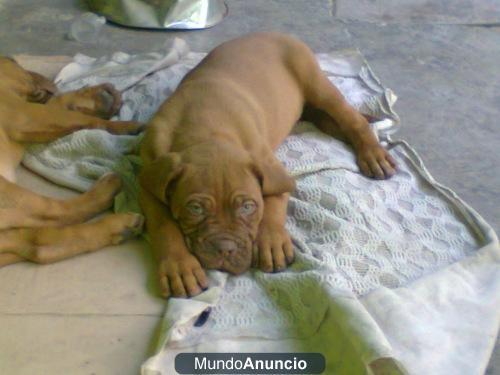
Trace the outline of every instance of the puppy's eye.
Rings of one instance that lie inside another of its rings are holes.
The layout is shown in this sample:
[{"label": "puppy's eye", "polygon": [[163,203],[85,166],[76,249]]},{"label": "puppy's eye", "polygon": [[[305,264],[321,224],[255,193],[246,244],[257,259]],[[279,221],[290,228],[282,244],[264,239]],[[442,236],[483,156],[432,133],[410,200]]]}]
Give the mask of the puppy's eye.
[{"label": "puppy's eye", "polygon": [[196,202],[191,202],[186,207],[189,213],[194,216],[202,216],[204,213],[204,209],[202,205]]},{"label": "puppy's eye", "polygon": [[256,210],[257,206],[256,206],[255,202],[248,200],[250,201],[245,201],[239,209],[239,211],[240,215],[247,216],[253,214]]}]

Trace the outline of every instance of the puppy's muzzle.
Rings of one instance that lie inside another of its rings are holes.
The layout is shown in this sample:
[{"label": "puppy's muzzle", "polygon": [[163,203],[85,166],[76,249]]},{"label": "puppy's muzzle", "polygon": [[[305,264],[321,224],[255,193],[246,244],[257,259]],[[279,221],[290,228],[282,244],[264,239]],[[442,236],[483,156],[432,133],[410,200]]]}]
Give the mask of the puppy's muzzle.
[{"label": "puppy's muzzle", "polygon": [[251,241],[247,241],[237,236],[225,234],[219,234],[206,237],[202,240],[190,239],[189,243],[199,244],[195,246],[191,250],[205,268],[210,269],[216,269],[234,274],[240,274],[250,268],[252,256],[251,246]]},{"label": "puppy's muzzle", "polygon": [[235,240],[223,238],[218,238],[210,241],[210,246],[214,251],[223,256],[226,257],[230,256],[239,249],[239,245],[238,244]]}]

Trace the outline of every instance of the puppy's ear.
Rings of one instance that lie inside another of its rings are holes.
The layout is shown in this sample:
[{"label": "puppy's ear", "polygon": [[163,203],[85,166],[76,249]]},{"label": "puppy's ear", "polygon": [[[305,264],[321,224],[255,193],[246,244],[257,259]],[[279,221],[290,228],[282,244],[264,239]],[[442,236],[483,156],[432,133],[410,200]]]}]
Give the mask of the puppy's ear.
[{"label": "puppy's ear", "polygon": [[143,167],[139,176],[140,185],[154,195],[165,204],[168,204],[167,193],[168,185],[181,174],[184,168],[180,155],[172,152],[160,157],[151,163]]},{"label": "puppy's ear", "polygon": [[288,173],[281,162],[272,154],[266,158],[257,158],[253,165],[253,169],[261,184],[263,196],[277,195],[293,191],[295,188],[295,181]]}]

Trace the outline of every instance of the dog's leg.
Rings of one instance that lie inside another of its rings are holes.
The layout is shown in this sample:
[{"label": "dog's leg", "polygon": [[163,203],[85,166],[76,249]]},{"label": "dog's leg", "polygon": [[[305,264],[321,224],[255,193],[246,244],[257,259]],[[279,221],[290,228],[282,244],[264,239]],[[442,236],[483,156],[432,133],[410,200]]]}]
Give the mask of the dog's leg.
[{"label": "dog's leg", "polygon": [[41,103],[45,103],[57,92],[57,88],[54,83],[45,77],[37,73],[28,71],[26,72],[31,76],[32,80],[31,92],[28,93],[26,99],[31,102]]},{"label": "dog's leg", "polygon": [[202,289],[208,287],[208,284],[205,273],[197,258],[190,253],[185,243],[183,235],[177,224],[171,216],[168,208],[155,198],[152,194],[141,188],[140,197],[140,203],[146,218],[146,226],[151,242],[154,253],[159,262],[159,268],[158,272],[160,285],[160,291],[163,297],[181,297],[194,296],[200,293]]},{"label": "dog's leg", "polygon": [[89,115],[99,117],[107,120],[117,113],[121,105],[121,95],[119,91],[115,89],[113,85],[105,83],[100,85],[82,88],[82,89],[54,96],[46,104],[50,106],[58,106],[58,107],[73,111],[77,111]]},{"label": "dog's leg", "polygon": [[306,105],[301,116],[301,121],[307,121],[312,123],[325,133],[348,144],[349,140],[341,130],[335,120],[325,112],[309,105]]},{"label": "dog's leg", "polygon": [[[0,262],[6,262],[10,260],[15,263],[20,258],[42,264],[51,263],[83,253],[95,251],[107,246],[119,244],[139,232],[143,224],[143,217],[138,214],[111,214],[95,222],[57,228],[52,227],[11,229],[0,231]],[[8,256],[4,254],[14,254],[18,257]]]},{"label": "dog's leg", "polygon": [[359,167],[365,175],[379,179],[388,178],[395,174],[396,163],[389,153],[381,146],[370,127],[367,120],[347,102],[339,90],[332,84],[321,70],[314,56],[307,46],[298,44],[290,55],[293,73],[301,84],[306,102],[316,108],[323,111],[331,117],[333,121],[326,121],[322,119],[322,130],[334,135],[340,135],[352,145],[356,154]]},{"label": "dog's leg", "polygon": [[396,163],[390,154],[381,146],[370,127],[368,121],[357,111],[349,105],[340,92],[325,76],[321,79],[318,79],[317,86],[317,92],[309,96],[307,100],[315,107],[325,112],[324,115],[319,115],[319,127],[322,131],[345,140],[352,145],[356,154],[358,164],[363,174],[367,176],[379,179],[389,178],[395,173]]},{"label": "dog's leg", "polygon": [[57,105],[46,105],[24,102],[20,109],[12,108],[12,113],[5,115],[11,120],[7,124],[5,130],[11,140],[22,143],[29,142],[43,143],[52,141],[81,129],[102,129],[114,134],[135,134],[139,132],[143,129],[143,125],[137,123],[132,121],[111,121],[91,116],[75,111],[68,110]]},{"label": "dog's leg", "polygon": [[13,94],[25,101],[40,103],[44,103],[49,99],[57,92],[57,88],[53,82],[47,78],[37,73],[25,70],[13,59],[0,56],[0,63],[2,66],[2,73],[7,74],[7,82],[3,81],[3,87],[8,89],[9,93]]},{"label": "dog's leg", "polygon": [[59,226],[84,222],[112,206],[114,197],[121,187],[121,180],[116,174],[107,174],[100,179],[90,190],[74,198],[66,200],[58,200],[41,196],[23,188],[0,177],[0,229],[27,227],[36,227]]},{"label": "dog's leg", "polygon": [[293,246],[289,234],[285,228],[286,214],[289,195],[290,194],[286,193],[281,195],[264,197],[264,211],[263,218],[260,224],[257,240],[257,246],[254,250],[253,264],[265,272],[278,272],[284,270],[288,264],[292,263],[294,258]]}]

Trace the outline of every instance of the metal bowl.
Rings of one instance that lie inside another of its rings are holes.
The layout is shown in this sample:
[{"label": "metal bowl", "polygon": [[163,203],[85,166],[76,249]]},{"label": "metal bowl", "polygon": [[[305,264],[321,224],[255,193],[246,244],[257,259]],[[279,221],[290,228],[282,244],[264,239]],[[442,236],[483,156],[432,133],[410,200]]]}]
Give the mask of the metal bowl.
[{"label": "metal bowl", "polygon": [[161,29],[202,29],[212,27],[221,21],[226,15],[228,11],[224,0],[86,0],[91,10],[104,16],[109,20],[118,24],[131,27]]}]

